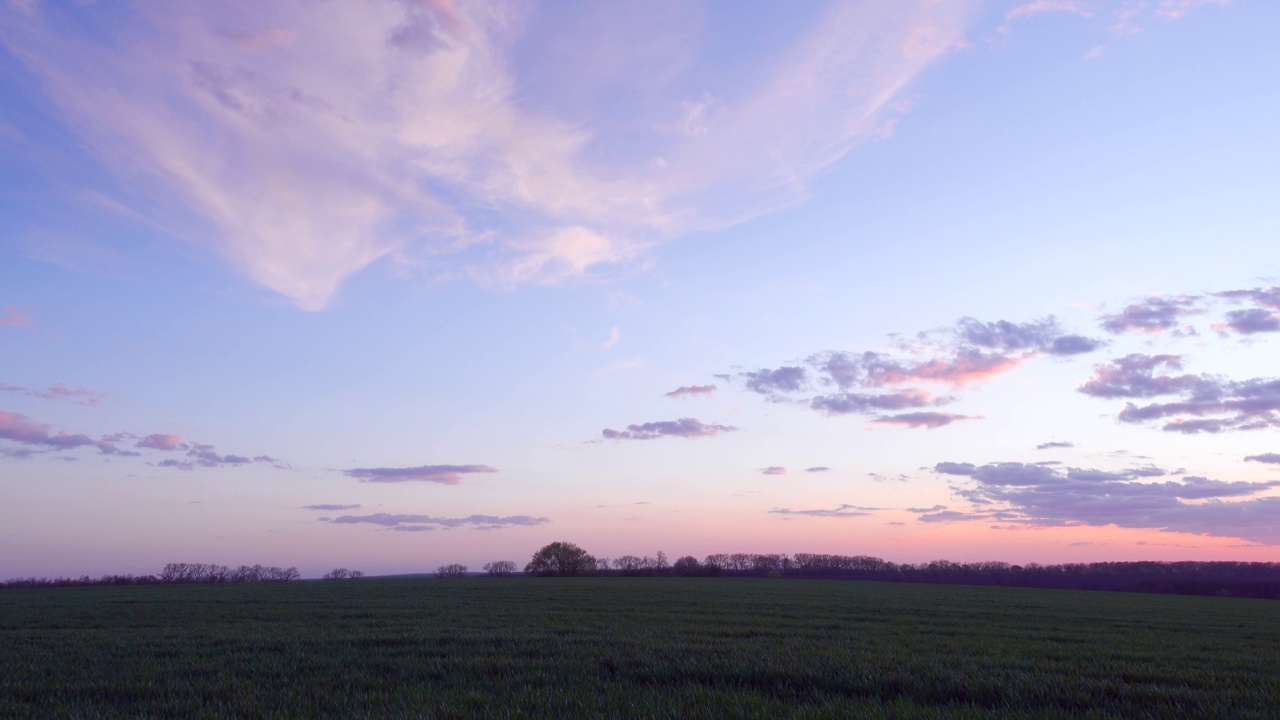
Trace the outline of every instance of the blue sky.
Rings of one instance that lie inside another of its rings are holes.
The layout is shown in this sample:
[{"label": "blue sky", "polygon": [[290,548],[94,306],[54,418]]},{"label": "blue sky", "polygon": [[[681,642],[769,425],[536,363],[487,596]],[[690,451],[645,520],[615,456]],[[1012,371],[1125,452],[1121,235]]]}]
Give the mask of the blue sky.
[{"label": "blue sky", "polygon": [[1280,52],[1268,38],[1280,9],[1259,0],[865,2],[741,7],[726,3],[480,4],[444,1],[108,4],[6,0],[0,4],[0,380],[0,576],[153,571],[168,561],[293,564],[312,576],[342,564],[377,574],[526,557],[549,540],[568,539],[599,555],[741,551],[873,554],[896,560],[1274,559],[1280,503],[1277,213]]}]

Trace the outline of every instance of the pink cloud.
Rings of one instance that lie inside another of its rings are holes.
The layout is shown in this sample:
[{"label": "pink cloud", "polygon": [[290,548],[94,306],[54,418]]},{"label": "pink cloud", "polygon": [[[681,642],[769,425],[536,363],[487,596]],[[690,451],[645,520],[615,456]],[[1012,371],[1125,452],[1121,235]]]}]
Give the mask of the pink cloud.
[{"label": "pink cloud", "polygon": [[280,47],[285,48],[292,46],[296,41],[298,36],[296,31],[273,28],[257,32],[234,29],[224,29],[215,31],[215,34],[245,49],[257,51]]},{"label": "pink cloud", "polygon": [[1004,23],[996,30],[1001,34],[1008,34],[1012,29],[1012,21],[1022,18],[1046,13],[1057,12],[1070,13],[1090,19],[1095,14],[1082,3],[1075,0],[1034,0],[1012,8],[1006,13]]},{"label": "pink cloud", "polygon": [[1181,18],[1199,5],[1212,5],[1225,6],[1232,0],[1162,0],[1156,11],[1157,16],[1173,19]]},{"label": "pink cloud", "polygon": [[[527,24],[522,2],[458,3],[448,0],[333,0],[321,14],[306,0],[271,2],[174,0],[161,3],[109,3],[47,11],[38,3],[0,3],[0,44],[40,82],[54,108],[108,168],[145,187],[129,210],[147,218],[185,216],[174,233],[212,247],[246,277],[309,310],[323,309],[350,276],[385,258],[410,273],[426,264],[446,275],[497,285],[556,285],[597,278],[601,268],[634,267],[657,245],[690,233],[732,225],[806,201],[809,183],[861,144],[883,136],[916,76],[959,47],[981,4],[978,0],[901,0],[890,3],[833,3],[792,46],[761,49],[773,65],[709,88],[697,135],[660,130],[677,113],[688,87],[706,77],[698,65],[697,7],[667,9],[676,21],[651,25],[615,21],[618,10],[580,15],[611,15],[597,36],[583,31],[581,16],[566,23]],[[587,42],[600,45],[601,56],[627,54],[646,46],[685,60],[656,73],[650,63],[567,62],[554,66],[539,94],[513,48],[538,56]],[[639,98],[642,118],[556,97],[556,88],[581,88],[581,97],[609,97],[598,88],[652,86],[652,97]],[[648,158],[626,157],[626,148],[641,146]]]},{"label": "pink cloud", "polygon": [[787,471],[785,467],[777,466],[770,466],[761,470],[761,473],[767,475],[786,475]]},{"label": "pink cloud", "polygon": [[907,371],[904,379],[939,382],[961,387],[973,382],[982,381],[1015,369],[1025,358],[995,354],[986,354],[979,351],[963,351],[951,359],[935,359],[916,365]]},{"label": "pink cloud", "polygon": [[7,392],[21,394],[51,400],[68,400],[78,404],[91,406],[110,396],[110,393],[88,389],[83,387],[75,388],[59,383],[42,390],[33,389],[0,383],[0,392]]},{"label": "pink cloud", "polygon": [[52,435],[50,433],[52,425],[33,422],[24,414],[0,411],[0,439],[34,445],[41,445],[56,449],[70,449],[96,444],[87,435],[70,433],[64,430]]},{"label": "pink cloud", "polygon": [[16,306],[5,306],[0,314],[0,327],[34,327],[34,320],[28,313],[29,309]]},{"label": "pink cloud", "polygon": [[166,451],[172,451],[187,448],[182,442],[182,436],[174,434],[157,434],[148,435],[135,443],[135,447],[152,449]]}]

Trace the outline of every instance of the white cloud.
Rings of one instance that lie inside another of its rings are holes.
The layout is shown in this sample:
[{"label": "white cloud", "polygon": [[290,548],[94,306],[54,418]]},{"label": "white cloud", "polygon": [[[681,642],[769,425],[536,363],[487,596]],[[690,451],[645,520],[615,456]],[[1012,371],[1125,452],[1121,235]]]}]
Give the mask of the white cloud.
[{"label": "white cloud", "polygon": [[[421,0],[331,0],[320,9],[305,0],[209,3],[176,0],[132,10],[104,6],[54,9],[31,3],[0,6],[0,42],[42,80],[51,98],[99,157],[122,179],[134,210],[181,230],[181,239],[209,244],[251,279],[308,309],[322,309],[347,278],[385,256],[418,261],[496,285],[550,285],[583,280],[600,266],[633,263],[662,241],[699,230],[731,224],[801,202],[808,182],[862,141],[883,134],[902,89],[931,63],[960,45],[977,0],[835,3],[796,45],[776,58],[761,82],[733,82],[736,93],[710,87],[695,103],[676,84],[684,70],[678,63],[646,82],[665,93],[680,120],[680,133],[649,126],[641,143],[654,150],[638,163],[621,162],[611,151],[637,130],[608,118],[588,118],[525,95],[513,48],[529,20],[523,5]],[[615,22],[594,45],[627,47],[628,24]],[[691,56],[696,38],[684,30],[671,36],[671,53]],[[560,69],[590,75],[590,57]],[[618,72],[644,72],[623,62]]]}]

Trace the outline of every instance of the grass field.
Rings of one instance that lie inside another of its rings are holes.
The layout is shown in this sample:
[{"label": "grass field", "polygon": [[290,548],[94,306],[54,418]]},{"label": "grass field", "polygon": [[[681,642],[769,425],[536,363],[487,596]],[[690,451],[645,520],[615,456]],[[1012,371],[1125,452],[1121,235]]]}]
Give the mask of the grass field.
[{"label": "grass field", "polygon": [[59,588],[0,591],[0,718],[241,717],[964,717],[1278,718],[1280,708],[1280,604],[1266,601],[937,585],[740,579],[473,579],[460,580],[373,580],[333,583]]}]

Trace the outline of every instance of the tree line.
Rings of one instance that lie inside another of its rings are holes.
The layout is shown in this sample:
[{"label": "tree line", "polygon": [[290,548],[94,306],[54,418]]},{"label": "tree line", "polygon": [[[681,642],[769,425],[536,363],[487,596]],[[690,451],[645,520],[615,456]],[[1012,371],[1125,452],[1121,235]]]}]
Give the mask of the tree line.
[{"label": "tree line", "polygon": [[661,550],[652,556],[626,555],[611,559],[594,557],[573,543],[559,542],[547,545],[534,554],[524,573],[535,576],[710,576],[815,578],[1116,591],[1280,599],[1280,563],[1219,561],[1139,561],[1021,565],[995,561],[964,563],[940,560],[916,564],[891,562],[875,556],[804,553],[788,554],[727,553],[707,555],[702,561],[688,555],[669,562]]},{"label": "tree line", "polygon": [[[874,556],[803,553],[790,554],[727,553],[707,555],[703,560],[687,555],[670,562],[664,552],[643,556],[595,557],[571,542],[554,542],[538,550],[524,569],[524,575],[547,577],[597,576],[756,577],[835,579],[1117,591],[1280,599],[1280,563],[1217,561],[1144,561],[1053,564],[990,562],[961,563],[942,560],[916,564],[891,562]],[[0,583],[0,588],[124,585],[286,582],[300,580],[298,569],[257,565],[233,567],[199,563],[169,563],[156,575],[104,575],[100,577],[15,578]],[[518,564],[506,559],[485,564],[484,573],[492,577],[516,576]],[[461,578],[469,575],[467,566],[454,563],[437,567],[437,578]],[[321,577],[325,580],[354,580],[364,578],[362,571],[337,568]]]},{"label": "tree line", "polygon": [[301,576],[296,567],[282,568],[273,566],[253,565],[244,565],[234,568],[224,565],[201,563],[169,563],[156,575],[108,574],[96,578],[86,575],[75,578],[68,577],[42,578],[31,577],[10,579],[0,583],[0,587],[12,588],[29,587],[56,587],[112,585],[197,584],[262,582],[287,582],[299,580]]}]

